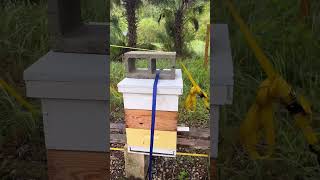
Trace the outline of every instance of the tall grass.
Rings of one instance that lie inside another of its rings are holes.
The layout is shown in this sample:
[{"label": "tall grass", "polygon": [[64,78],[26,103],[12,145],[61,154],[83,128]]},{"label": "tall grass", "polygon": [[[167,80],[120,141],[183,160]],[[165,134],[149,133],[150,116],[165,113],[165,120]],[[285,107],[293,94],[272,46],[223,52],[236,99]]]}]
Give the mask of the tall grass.
[{"label": "tall grass", "polygon": [[[48,51],[48,40],[46,3],[40,0],[36,1],[21,0],[13,1],[6,0],[1,2],[0,9],[0,78],[5,80],[11,85],[15,87],[22,95],[25,94],[23,79],[23,71],[41,56]],[[1,179],[42,179],[46,177],[45,164],[45,157],[44,136],[43,136],[41,119],[33,117],[30,113],[25,110],[9,95],[0,87],[0,175]]]},{"label": "tall grass", "polygon": [[[235,73],[234,101],[233,105],[223,109],[220,129],[221,131],[221,139],[219,151],[219,174],[221,179],[235,180],[244,179],[302,179],[304,180],[319,179],[320,175],[320,167],[317,165],[315,156],[308,151],[307,145],[300,131],[295,127],[291,116],[276,109],[276,137],[277,143],[274,155],[271,159],[267,160],[256,161],[250,160],[246,154],[238,143],[238,128],[246,113],[250,105],[254,100],[256,91],[259,84],[266,76],[263,72],[252,52],[248,47],[241,32],[228,13],[228,11],[221,1],[215,3],[215,22],[228,23],[230,32]],[[246,22],[278,72],[300,93],[306,96],[313,105],[313,112],[320,112],[320,91],[319,70],[320,66],[319,37],[319,22],[316,22],[314,17],[318,16],[319,12],[319,2],[313,1],[313,9],[311,17],[307,17],[306,23],[302,23],[299,16],[299,1],[246,1],[234,0],[238,10]],[[319,122],[315,121],[315,130],[319,135]]]}]

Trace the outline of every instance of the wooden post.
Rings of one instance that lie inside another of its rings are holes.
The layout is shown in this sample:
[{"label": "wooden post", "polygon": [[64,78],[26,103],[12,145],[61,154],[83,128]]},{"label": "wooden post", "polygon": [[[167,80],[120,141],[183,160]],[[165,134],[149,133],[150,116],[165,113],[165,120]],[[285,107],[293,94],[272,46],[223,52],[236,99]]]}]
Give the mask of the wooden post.
[{"label": "wooden post", "polygon": [[130,179],[139,179],[144,180],[147,174],[148,169],[148,165],[149,159],[148,161],[148,156],[142,154],[138,154],[128,153],[127,146],[125,146],[124,156],[125,160],[125,167],[126,177]]},{"label": "wooden post", "polygon": [[304,19],[310,15],[310,1],[308,0],[300,0],[300,16],[302,20],[306,20]]},{"label": "wooden post", "polygon": [[210,34],[210,24],[208,24],[207,27],[206,37],[205,48],[205,54],[204,65],[206,69],[208,65],[209,48],[209,44]]},{"label": "wooden post", "polygon": [[209,172],[210,176],[210,180],[217,180],[216,164],[216,159],[212,158],[210,158],[210,167]]}]

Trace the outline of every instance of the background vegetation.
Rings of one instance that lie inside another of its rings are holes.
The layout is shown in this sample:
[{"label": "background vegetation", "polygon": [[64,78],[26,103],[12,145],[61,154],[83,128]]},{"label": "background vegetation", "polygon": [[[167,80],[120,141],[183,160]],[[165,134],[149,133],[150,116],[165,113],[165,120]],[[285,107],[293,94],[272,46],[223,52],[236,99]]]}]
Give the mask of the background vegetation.
[{"label": "background vegetation", "polygon": [[[228,23],[230,32],[235,75],[234,102],[232,106],[224,108],[220,124],[221,136],[218,165],[219,173],[221,179],[235,180],[248,179],[260,180],[265,179],[278,180],[282,179],[299,180],[312,180],[319,179],[320,175],[320,168],[317,164],[315,156],[310,152],[301,133],[293,124],[292,118],[288,113],[277,110],[276,114],[277,144],[274,156],[270,160],[256,161],[251,161],[237,142],[238,132],[238,128],[248,109],[254,99],[257,88],[260,82],[266,78],[252,52],[248,47],[243,36],[238,27],[233,20],[226,7],[222,1],[215,1],[214,18],[213,22]],[[313,105],[315,130],[319,133],[320,122],[318,114],[320,110],[320,86],[319,71],[320,67],[319,34],[320,20],[319,22],[320,4],[318,1],[311,1],[311,12],[309,16],[303,17],[300,12],[300,0],[288,1],[246,1],[234,0],[235,5],[238,10],[256,37],[259,43],[271,60],[275,67],[283,76],[298,92],[303,94],[310,100]]]},{"label": "background vegetation", "polygon": [[[270,179],[317,180],[320,176],[319,167],[316,162],[315,156],[309,152],[301,133],[293,126],[291,117],[287,113],[276,111],[277,125],[277,147],[273,158],[265,161],[251,161],[237,142],[238,127],[254,97],[258,85],[265,77],[251,51],[247,46],[241,33],[224,6],[221,1],[215,1],[214,22],[228,23],[230,32],[235,74],[234,101],[233,105],[223,109],[220,130],[220,142],[218,166],[218,172],[221,179],[235,180],[248,179]],[[235,4],[241,15],[249,25],[251,29],[279,72],[301,93],[305,95],[312,103],[315,114],[320,112],[320,82],[319,78],[320,60],[319,42],[320,18],[320,2],[312,1],[310,16],[306,17],[304,24],[301,20],[298,0],[290,1],[246,1],[234,0]],[[0,76],[16,88],[22,95],[25,91],[22,75],[23,70],[49,50],[48,43],[46,8],[46,0],[1,0],[0,5]],[[15,100],[0,89],[0,179],[46,179],[45,150],[42,129],[42,120],[34,118],[17,104]],[[165,17],[158,22],[160,15],[162,11],[150,2],[145,2],[137,11],[137,46],[141,47],[174,51],[173,40],[167,31]],[[188,32],[185,38],[184,62],[203,88],[208,92],[209,88],[209,72],[202,68],[205,29],[205,25],[209,20],[209,10],[205,4],[204,12],[196,15],[200,25],[196,32],[195,23],[191,19],[183,29]],[[124,8],[120,8],[121,4],[114,3],[111,7],[111,44],[127,45],[127,26]],[[194,126],[207,126],[208,116],[200,102],[197,111],[193,113],[184,112],[182,107],[179,121]],[[124,69],[119,60],[120,49],[111,48],[112,59],[111,72],[110,78],[113,86],[124,77]],[[112,95],[112,117],[116,120],[122,119],[121,100]],[[87,20],[92,19],[103,22],[103,16],[97,16],[94,12],[95,8],[87,8],[82,16]],[[314,125],[319,133],[319,118],[315,117]],[[185,79],[185,93],[190,86],[189,82]],[[32,103],[39,106],[39,102],[33,99]]]}]

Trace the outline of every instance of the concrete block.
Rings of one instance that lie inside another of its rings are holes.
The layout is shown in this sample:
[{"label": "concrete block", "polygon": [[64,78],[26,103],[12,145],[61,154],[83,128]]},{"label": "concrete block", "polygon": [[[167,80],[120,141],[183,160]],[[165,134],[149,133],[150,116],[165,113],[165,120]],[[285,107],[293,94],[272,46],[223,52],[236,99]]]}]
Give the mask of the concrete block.
[{"label": "concrete block", "polygon": [[[175,79],[175,65],[176,53],[174,52],[160,52],[140,51],[132,51],[125,53],[123,56],[123,60],[126,66],[127,73],[127,77],[131,78],[144,79],[154,79],[155,77],[156,71],[161,71],[160,72],[160,79]],[[164,59],[170,61],[170,67],[167,68],[169,69],[159,69],[157,70],[156,63],[158,59]],[[136,61],[140,59],[147,59],[148,61],[148,68],[146,69],[140,68],[136,68]]]},{"label": "concrete block", "polygon": [[[109,54],[109,23],[98,24],[96,23],[83,23],[81,16],[81,4],[80,0],[48,0],[48,22],[50,37],[50,41],[51,47],[54,51],[63,52],[83,53],[102,54]],[[104,0],[99,0],[104,2]]]}]

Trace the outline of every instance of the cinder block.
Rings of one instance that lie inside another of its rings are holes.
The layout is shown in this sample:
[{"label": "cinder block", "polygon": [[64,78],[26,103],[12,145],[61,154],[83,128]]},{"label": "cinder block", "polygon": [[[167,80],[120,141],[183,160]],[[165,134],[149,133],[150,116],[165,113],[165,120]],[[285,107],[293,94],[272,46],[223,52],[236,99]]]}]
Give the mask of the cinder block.
[{"label": "cinder block", "polygon": [[[48,0],[48,23],[50,35],[50,40],[51,48],[55,51],[64,52],[81,53],[104,54],[109,54],[109,23],[83,23],[81,16],[81,4],[80,0]],[[99,0],[104,2],[104,0]]]},{"label": "cinder block", "polygon": [[[175,79],[175,73],[176,53],[174,52],[160,52],[140,51],[132,51],[125,53],[123,56],[123,60],[126,66],[127,73],[127,77],[131,78],[144,79],[154,79],[157,71],[160,71],[160,79]],[[156,63],[158,59],[162,59],[170,61],[170,67],[167,68],[169,69],[159,69],[157,70]],[[147,59],[148,61],[148,67],[147,69],[141,68],[136,68],[136,61],[140,59]]]}]

